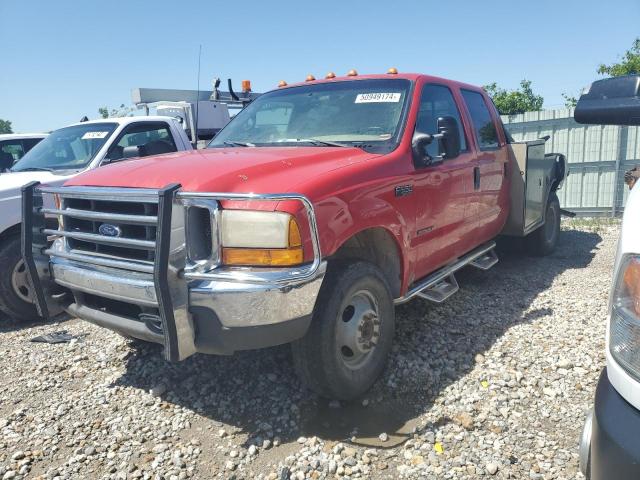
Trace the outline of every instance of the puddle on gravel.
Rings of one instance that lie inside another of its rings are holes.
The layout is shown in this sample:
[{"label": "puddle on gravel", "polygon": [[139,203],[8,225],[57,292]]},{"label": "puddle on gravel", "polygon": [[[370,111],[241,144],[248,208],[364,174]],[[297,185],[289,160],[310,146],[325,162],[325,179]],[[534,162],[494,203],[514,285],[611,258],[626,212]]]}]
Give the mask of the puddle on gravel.
[{"label": "puddle on gravel", "polygon": [[[332,407],[327,401],[321,400],[317,403],[302,410],[303,433],[307,436],[316,436],[325,440],[346,441],[360,446],[383,448],[394,448],[411,438],[413,430],[418,423],[419,414],[415,413],[415,407],[399,400],[386,400],[363,407],[360,403],[352,404],[343,404],[339,407]],[[383,442],[378,436],[383,433],[388,434],[388,440]]]}]

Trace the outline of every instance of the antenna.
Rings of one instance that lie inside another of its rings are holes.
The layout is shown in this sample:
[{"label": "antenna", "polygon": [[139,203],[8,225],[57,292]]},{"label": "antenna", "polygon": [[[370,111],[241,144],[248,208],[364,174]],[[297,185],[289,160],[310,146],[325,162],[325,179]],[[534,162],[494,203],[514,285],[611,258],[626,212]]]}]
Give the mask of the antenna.
[{"label": "antenna", "polygon": [[191,137],[195,139],[195,144],[194,146],[197,150],[198,134],[199,103],[200,85],[201,58],[202,45],[200,43],[199,48],[198,62],[197,77],[197,87],[196,108],[196,112],[194,124],[193,129],[194,127],[194,132]]}]

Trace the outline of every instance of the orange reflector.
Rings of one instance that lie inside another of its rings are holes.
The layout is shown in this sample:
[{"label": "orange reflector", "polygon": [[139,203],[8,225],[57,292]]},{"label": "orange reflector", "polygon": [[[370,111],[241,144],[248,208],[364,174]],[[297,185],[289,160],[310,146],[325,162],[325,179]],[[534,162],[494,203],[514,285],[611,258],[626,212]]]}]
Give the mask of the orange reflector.
[{"label": "orange reflector", "polygon": [[328,72],[325,77],[327,79],[331,79],[336,77],[335,73],[333,72]]},{"label": "orange reflector", "polygon": [[226,247],[222,249],[223,261],[224,265],[247,266],[292,266],[301,264],[303,261],[303,251],[302,247],[289,248],[285,249],[258,249]]},{"label": "orange reflector", "polygon": [[388,69],[387,73],[390,74],[398,74],[398,70],[394,67],[392,67]]},{"label": "orange reflector", "polygon": [[305,81],[307,81],[307,82],[316,80],[314,76],[310,74],[308,75],[307,76]]},{"label": "orange reflector", "polygon": [[281,80],[280,82],[279,80],[278,86],[279,88],[287,86],[287,82],[283,80]]},{"label": "orange reflector", "polygon": [[355,69],[351,69],[347,74],[347,76],[357,76],[358,74],[358,73]]},{"label": "orange reflector", "polygon": [[250,92],[251,90],[251,81],[249,80],[243,80],[242,83],[242,91],[245,92]]},{"label": "orange reflector", "polygon": [[629,293],[630,298],[633,302],[633,305],[636,315],[640,316],[640,261],[633,259],[627,266],[623,277],[624,283]]},{"label": "orange reflector", "polygon": [[300,231],[297,223],[295,219],[291,216],[289,223],[289,229],[288,242],[289,248],[296,247],[301,247],[302,243]]}]

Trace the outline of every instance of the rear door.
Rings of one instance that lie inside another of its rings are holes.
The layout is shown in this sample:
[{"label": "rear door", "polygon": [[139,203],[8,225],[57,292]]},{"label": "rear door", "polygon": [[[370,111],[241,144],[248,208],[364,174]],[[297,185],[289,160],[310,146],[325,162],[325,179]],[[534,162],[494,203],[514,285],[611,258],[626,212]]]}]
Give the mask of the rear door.
[{"label": "rear door", "polygon": [[504,203],[502,197],[504,193],[504,183],[506,174],[507,154],[505,146],[506,142],[498,133],[497,120],[491,113],[492,109],[484,95],[476,90],[461,89],[461,93],[473,126],[474,136],[477,152],[477,160],[474,168],[473,185],[473,192],[470,198],[469,212],[476,220],[475,226],[482,235],[482,241],[486,240],[485,236],[493,233],[496,225],[504,218]]},{"label": "rear door", "polygon": [[[469,148],[463,120],[451,90],[447,85],[429,83],[423,86],[416,126],[417,133],[436,134],[438,117],[451,116],[457,120],[460,132],[461,153],[458,157],[444,160],[431,166],[423,168],[415,168],[415,187],[419,204],[416,210],[416,235],[414,241],[417,250],[416,277],[420,278],[464,252],[469,220],[465,214],[467,203],[467,191],[466,184],[473,180],[474,152]],[[441,143],[436,140],[427,147],[427,153],[433,157],[441,156],[443,152]]]}]

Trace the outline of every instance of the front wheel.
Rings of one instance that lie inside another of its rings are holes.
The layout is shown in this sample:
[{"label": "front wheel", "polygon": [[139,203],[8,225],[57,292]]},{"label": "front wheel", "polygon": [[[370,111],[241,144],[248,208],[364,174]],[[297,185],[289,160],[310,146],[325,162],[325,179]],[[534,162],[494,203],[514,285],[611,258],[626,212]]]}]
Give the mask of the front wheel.
[{"label": "front wheel", "polygon": [[331,265],[323,283],[315,308],[311,325],[305,336],[292,344],[294,364],[302,382],[321,395],[332,399],[351,400],[361,395],[369,389],[382,372],[391,348],[394,334],[395,314],[392,294],[383,274],[376,266],[365,262],[358,261]]},{"label": "front wheel", "polygon": [[0,247],[0,310],[10,317],[13,320],[19,322],[31,321],[39,318],[36,308],[33,302],[33,290],[28,275],[26,267],[21,255],[20,237],[16,235],[8,238]]},{"label": "front wheel", "polygon": [[548,199],[545,216],[545,223],[540,227],[525,238],[527,251],[536,256],[545,256],[551,254],[554,250],[557,244],[560,233],[560,223],[561,217],[559,200],[555,192],[551,192]]}]

